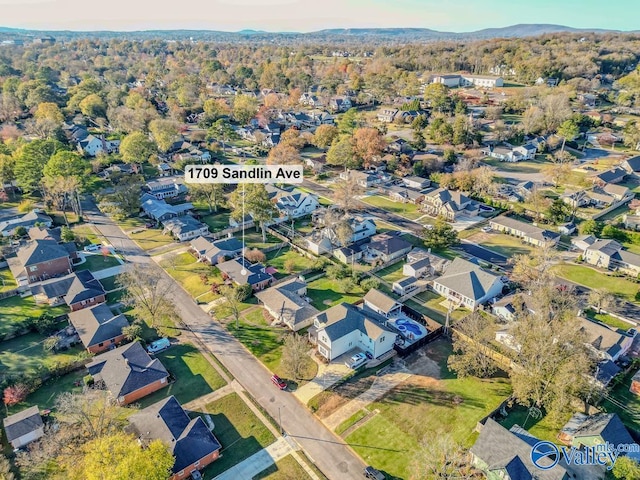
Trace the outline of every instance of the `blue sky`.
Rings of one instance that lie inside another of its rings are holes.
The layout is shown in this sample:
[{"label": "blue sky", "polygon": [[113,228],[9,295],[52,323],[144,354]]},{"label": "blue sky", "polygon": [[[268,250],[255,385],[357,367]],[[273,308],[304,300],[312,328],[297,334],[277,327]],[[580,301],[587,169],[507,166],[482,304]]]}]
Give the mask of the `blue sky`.
[{"label": "blue sky", "polygon": [[524,23],[548,23],[582,27],[628,30],[640,29],[640,1],[636,0],[502,0],[112,0],[95,2],[91,0],[0,0],[0,25],[9,27],[82,30],[193,29],[207,29],[233,31],[244,29],[254,29],[272,31],[311,31],[326,28],[365,27],[420,27],[451,31],[466,31]]}]

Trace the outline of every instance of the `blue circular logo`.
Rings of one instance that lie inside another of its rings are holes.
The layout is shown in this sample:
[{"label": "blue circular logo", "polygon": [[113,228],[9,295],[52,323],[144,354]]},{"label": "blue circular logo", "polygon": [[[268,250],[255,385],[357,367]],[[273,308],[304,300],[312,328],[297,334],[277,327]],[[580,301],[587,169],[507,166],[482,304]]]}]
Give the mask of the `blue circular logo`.
[{"label": "blue circular logo", "polygon": [[532,446],[531,457],[532,463],[539,469],[544,470],[548,470],[557,465],[561,457],[560,452],[557,446],[551,442],[547,441],[541,441]]}]

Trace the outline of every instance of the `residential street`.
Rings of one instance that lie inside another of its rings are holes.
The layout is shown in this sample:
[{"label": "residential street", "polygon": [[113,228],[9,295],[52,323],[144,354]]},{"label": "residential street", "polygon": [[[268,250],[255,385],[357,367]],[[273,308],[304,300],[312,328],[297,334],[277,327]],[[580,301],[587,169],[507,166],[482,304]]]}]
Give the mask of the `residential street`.
[{"label": "residential street", "polygon": [[[172,293],[172,299],[181,318],[201,339],[237,380],[276,421],[281,421],[282,429],[297,441],[307,454],[330,480],[361,479],[364,464],[341,440],[331,432],[289,393],[281,391],[274,387],[270,379],[270,372],[218,323],[210,318],[193,300],[168,274],[164,273],[169,280],[175,284],[175,289]],[[153,263],[152,259],[130,239],[122,231],[113,221],[99,213],[94,203],[86,199],[83,204],[86,219],[94,224],[107,239],[113,245],[132,263]]]}]

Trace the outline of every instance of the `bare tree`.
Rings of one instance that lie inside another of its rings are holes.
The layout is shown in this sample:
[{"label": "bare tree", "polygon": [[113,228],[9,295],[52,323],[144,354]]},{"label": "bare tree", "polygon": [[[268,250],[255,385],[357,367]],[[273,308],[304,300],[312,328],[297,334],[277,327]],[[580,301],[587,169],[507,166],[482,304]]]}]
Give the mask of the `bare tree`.
[{"label": "bare tree", "polygon": [[602,310],[611,311],[616,309],[619,303],[619,300],[617,296],[604,289],[600,288],[591,290],[589,294],[588,299],[590,305],[597,309],[597,313],[601,313]]},{"label": "bare tree", "polygon": [[469,455],[452,437],[450,433],[439,432],[423,439],[420,443],[418,450],[414,453],[411,465],[411,480],[435,479],[446,480],[469,480],[476,477],[476,473],[470,465]]},{"label": "bare tree", "polygon": [[223,307],[224,313],[234,318],[235,322],[235,327],[239,329],[239,321],[242,303],[245,295],[238,287],[225,285],[220,288],[220,293],[226,301]]},{"label": "bare tree", "polygon": [[554,250],[547,247],[543,247],[535,250],[531,255],[514,255],[510,261],[513,266],[511,276],[512,280],[518,283],[524,288],[529,290],[534,289],[542,285],[553,284],[553,275],[550,270],[557,256]]},{"label": "bare tree", "polygon": [[349,223],[348,220],[344,219],[337,224],[334,229],[336,236],[342,246],[347,246],[352,242],[353,234],[353,229]]},{"label": "bare tree", "polygon": [[356,196],[364,194],[364,189],[359,185],[355,179],[350,176],[345,180],[341,180],[335,183],[335,186],[333,198],[336,204],[346,213],[359,209],[358,208]]},{"label": "bare tree", "polygon": [[291,333],[285,337],[282,355],[282,359],[281,363],[286,373],[295,379],[300,379],[308,362],[312,361],[308,356],[309,346],[305,337],[295,333]]},{"label": "bare tree", "polygon": [[455,354],[450,356],[447,365],[461,377],[468,376],[487,377],[493,374],[497,368],[495,363],[488,354],[492,348],[491,343],[495,337],[495,324],[492,317],[479,312],[475,312],[456,325],[453,337],[453,347]]}]

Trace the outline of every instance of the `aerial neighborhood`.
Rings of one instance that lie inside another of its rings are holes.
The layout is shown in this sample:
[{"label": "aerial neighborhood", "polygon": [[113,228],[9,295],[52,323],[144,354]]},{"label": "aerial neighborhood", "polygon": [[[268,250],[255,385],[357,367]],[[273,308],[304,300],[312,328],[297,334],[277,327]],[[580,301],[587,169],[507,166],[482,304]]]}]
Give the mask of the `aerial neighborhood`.
[{"label": "aerial neighborhood", "polygon": [[[535,31],[425,38],[417,30],[290,34],[165,31],[43,34],[0,29],[0,386],[3,399],[0,479],[377,479],[640,479],[640,129],[640,37],[637,33],[548,30]],[[305,174],[302,183],[194,183],[185,176],[186,166],[301,165]],[[602,445],[636,445],[605,462],[577,461],[555,449],[587,454]]]}]

